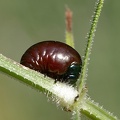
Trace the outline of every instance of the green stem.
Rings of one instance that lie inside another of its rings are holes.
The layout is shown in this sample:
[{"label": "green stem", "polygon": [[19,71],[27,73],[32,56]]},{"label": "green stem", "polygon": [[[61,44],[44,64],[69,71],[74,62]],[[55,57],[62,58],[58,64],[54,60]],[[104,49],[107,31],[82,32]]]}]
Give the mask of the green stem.
[{"label": "green stem", "polygon": [[1,54],[0,55],[0,71],[4,72],[4,73],[8,74],[13,77],[19,79],[17,80],[21,81],[26,84],[29,85],[34,88],[39,90],[40,91],[44,92],[46,88],[50,89],[50,87],[52,83],[53,82],[50,82],[46,80],[44,80],[45,78],[42,74],[38,74],[36,71],[30,70],[31,69],[25,67],[18,63],[6,57]]},{"label": "green stem", "polygon": [[87,39],[88,39],[86,48],[85,52],[83,65],[81,74],[80,78],[80,82],[78,86],[79,86],[79,91],[81,91],[85,84],[85,83],[87,76],[88,68],[88,64],[90,59],[89,55],[90,56],[91,51],[93,42],[93,38],[94,38],[97,25],[100,15],[104,2],[104,0],[98,0],[97,4],[96,2],[96,7],[93,18],[89,34],[88,33]]},{"label": "green stem", "polygon": [[66,31],[65,35],[66,39],[65,37],[66,44],[67,44],[74,48],[74,42],[72,30],[72,12],[67,6],[66,10],[65,15],[66,20],[65,18],[66,24]]},{"label": "green stem", "polygon": [[81,109],[81,113],[87,116],[87,117],[92,119],[93,120],[118,120],[117,117],[114,116],[109,112],[104,109],[102,109],[104,108],[98,105],[98,104],[93,101],[89,99],[87,99],[82,110]]},{"label": "green stem", "polygon": [[72,114],[72,119],[75,120],[81,120],[80,113],[77,109],[76,112],[75,110]]},{"label": "green stem", "polygon": [[74,43],[73,36],[72,32],[70,32],[66,31],[66,44],[67,44],[72,47],[74,48]]},{"label": "green stem", "polygon": [[[8,58],[7,58],[1,54],[0,55],[0,71],[1,71],[15,78],[24,83],[29,85],[34,88],[48,95],[53,95],[57,96],[57,103],[59,99],[59,101],[61,105],[68,108],[74,104],[74,101],[77,94],[78,96],[78,93],[74,88],[70,86],[65,84],[66,83],[58,83],[60,82],[54,83],[54,80],[51,79],[47,77],[44,77],[44,75],[39,73],[35,71],[25,67],[14,61]],[[82,104],[80,108],[83,110],[81,112],[85,115],[89,116],[89,117],[94,119],[92,120],[99,120],[94,116],[106,116],[104,117],[100,117],[101,119],[101,120],[118,120],[106,111],[102,109],[93,102],[91,102],[91,100],[86,97],[86,99],[83,105]],[[76,119],[77,120],[81,119],[79,117],[80,113],[77,112],[80,111],[78,106],[76,106],[76,108],[73,107],[74,110],[71,111],[77,111],[75,116],[74,116]],[[70,96],[71,101],[69,101],[69,98],[65,99],[68,95],[68,97]],[[71,97],[71,92],[73,92]],[[63,96],[60,96],[62,94],[63,92]],[[52,94],[47,94],[49,93],[47,92],[51,93]],[[62,92],[61,90],[62,88],[63,90]],[[61,92],[60,95],[59,94],[59,92]],[[59,90],[60,89],[60,91],[56,91]],[[72,91],[69,90],[73,89],[72,90]],[[55,88],[57,89],[52,89]],[[104,119],[101,118],[106,118]],[[64,92],[65,91],[67,92]]]},{"label": "green stem", "polygon": [[23,82],[23,83],[27,84],[36,89],[43,92],[43,93],[53,97],[54,99],[58,99],[60,104],[64,107],[69,108],[69,106],[73,104],[75,98],[78,94],[78,91],[73,87],[67,84],[60,82],[57,81],[55,84],[55,80],[52,79],[46,76],[46,78],[44,75],[40,73],[30,69],[8,58],[7,58],[1,54],[0,55],[0,71],[4,71],[3,72],[8,74],[13,77],[18,79],[18,80]]}]

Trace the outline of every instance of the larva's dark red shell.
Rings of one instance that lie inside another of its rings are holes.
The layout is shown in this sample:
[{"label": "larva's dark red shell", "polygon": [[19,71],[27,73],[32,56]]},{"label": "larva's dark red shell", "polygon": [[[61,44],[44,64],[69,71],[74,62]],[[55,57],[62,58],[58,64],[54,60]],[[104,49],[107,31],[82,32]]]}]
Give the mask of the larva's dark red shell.
[{"label": "larva's dark red shell", "polygon": [[44,42],[40,42],[30,47],[23,55],[21,59],[20,63],[25,66],[40,72],[50,77],[63,82],[74,83],[75,83],[80,74],[81,68],[82,63],[81,58],[79,54],[76,50],[64,43],[56,41],[42,41]]}]

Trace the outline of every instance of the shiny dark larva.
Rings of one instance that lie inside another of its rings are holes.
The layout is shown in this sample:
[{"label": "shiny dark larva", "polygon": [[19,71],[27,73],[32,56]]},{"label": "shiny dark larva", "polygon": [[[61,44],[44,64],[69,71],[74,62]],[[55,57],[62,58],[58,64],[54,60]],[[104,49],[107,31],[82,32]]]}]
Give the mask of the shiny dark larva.
[{"label": "shiny dark larva", "polygon": [[52,78],[56,80],[56,81],[67,82],[70,84],[75,84],[79,76],[81,71],[82,61],[80,56],[78,52],[74,49],[68,45],[64,43],[56,41],[44,41],[36,44],[27,49],[27,50],[23,55],[20,62],[23,65],[41,73]]}]

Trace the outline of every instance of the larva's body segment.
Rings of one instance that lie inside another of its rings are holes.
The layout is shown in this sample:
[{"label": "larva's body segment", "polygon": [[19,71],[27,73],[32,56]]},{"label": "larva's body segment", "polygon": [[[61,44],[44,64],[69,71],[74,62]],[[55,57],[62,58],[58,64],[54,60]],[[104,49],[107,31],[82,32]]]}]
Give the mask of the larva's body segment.
[{"label": "larva's body segment", "polygon": [[29,48],[28,49],[23,55],[20,62],[23,65],[30,68],[42,73],[50,77],[62,82],[75,83],[77,79],[79,76],[81,69],[82,61],[80,56],[78,52],[74,49],[68,45],[64,43],[56,41],[42,41],[44,42],[40,42],[34,45]]}]

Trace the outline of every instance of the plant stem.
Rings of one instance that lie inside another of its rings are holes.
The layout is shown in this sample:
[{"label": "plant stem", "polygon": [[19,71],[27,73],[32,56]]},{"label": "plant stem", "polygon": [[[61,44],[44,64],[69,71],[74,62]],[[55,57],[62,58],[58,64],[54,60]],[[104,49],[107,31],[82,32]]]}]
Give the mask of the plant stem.
[{"label": "plant stem", "polygon": [[80,113],[77,109],[76,112],[75,110],[72,114],[72,119],[75,120],[81,120]]},{"label": "plant stem", "polygon": [[52,98],[57,99],[59,100],[59,104],[60,104],[64,107],[68,108],[69,106],[73,104],[75,98],[78,94],[78,91],[73,87],[67,84],[60,82],[57,81],[56,84],[54,79],[53,81],[53,79],[46,76],[46,77],[42,74],[33,70],[30,69],[10,59],[6,57],[1,54],[0,55],[0,71],[4,71],[3,72],[8,74],[13,77],[19,79],[17,80],[21,81],[26,84],[29,85],[34,88],[42,92],[48,96],[48,95],[54,97]]},{"label": "plant stem", "polygon": [[74,48],[74,42],[72,30],[72,12],[67,6],[66,8],[65,16],[66,28],[66,35],[65,33],[66,40],[65,38],[66,44],[67,44]]},{"label": "plant stem", "polygon": [[114,116],[109,112],[104,109],[102,108],[104,107],[99,106],[98,103],[96,103],[90,99],[87,99],[82,110],[81,109],[81,113],[85,115],[89,118],[91,118],[93,120],[118,120],[117,117]]},{"label": "plant stem", "polygon": [[82,65],[82,70],[80,78],[80,81],[78,85],[78,89],[80,92],[83,88],[84,87],[87,76],[88,69],[88,65],[90,58],[91,51],[93,42],[93,38],[94,38],[97,25],[100,15],[104,2],[104,0],[98,0],[96,3],[95,11],[93,17],[90,30],[88,35],[87,38],[88,39],[85,52],[83,66]]},{"label": "plant stem", "polygon": [[[1,71],[15,78],[24,83],[29,85],[34,88],[40,91],[41,91],[46,94],[51,95],[51,94],[57,96],[58,100],[57,99],[57,103],[59,99],[59,102],[64,106],[69,108],[69,105],[73,105],[74,103],[75,96],[79,94],[78,93],[75,89],[68,85],[65,85],[65,83],[54,83],[54,80],[51,79],[35,71],[25,67],[14,61],[8,58],[7,58],[1,54],[0,55],[0,71]],[[76,109],[79,108],[77,105],[76,107],[78,108],[74,108],[75,109],[71,111],[77,111],[76,115],[74,117],[77,119],[75,120],[79,120],[79,116],[81,114],[77,112],[79,111],[83,114],[88,116],[94,120],[100,120],[94,116],[100,116],[99,118],[102,120],[116,120],[118,119],[111,114],[103,109],[99,106],[93,102],[87,97],[83,105],[82,104],[80,108],[83,109],[81,110]],[[62,92],[64,96],[63,96],[60,96],[59,93],[62,94],[59,92]],[[69,98],[65,99],[64,97],[69,96],[71,97]],[[58,92],[56,91],[60,89],[60,90],[63,89],[63,91],[58,91]],[[56,87],[58,89],[52,89]],[[70,96],[71,93],[72,92],[72,96]],[[65,93],[64,91],[65,89],[66,91]],[[69,90],[70,92],[70,93],[68,92]],[[49,92],[50,94],[47,93]],[[67,89],[68,87],[68,91]],[[74,90],[72,91],[70,90]],[[70,100],[71,98],[71,102]],[[105,117],[102,117],[103,116]],[[103,119],[104,118],[106,119]]]}]

